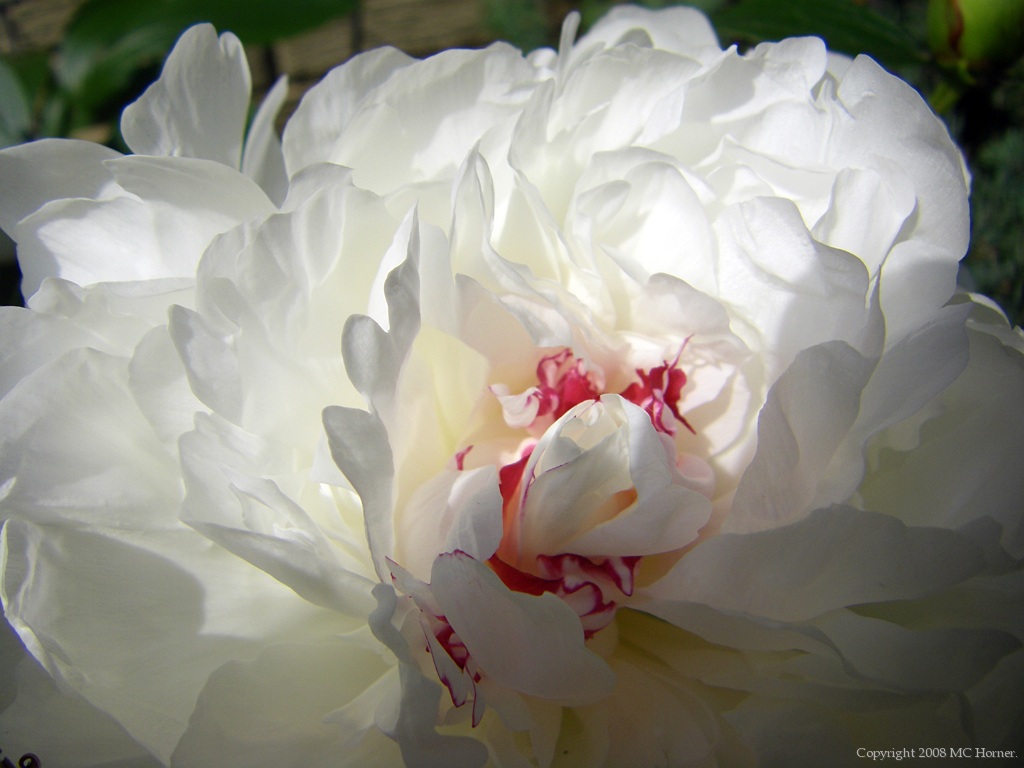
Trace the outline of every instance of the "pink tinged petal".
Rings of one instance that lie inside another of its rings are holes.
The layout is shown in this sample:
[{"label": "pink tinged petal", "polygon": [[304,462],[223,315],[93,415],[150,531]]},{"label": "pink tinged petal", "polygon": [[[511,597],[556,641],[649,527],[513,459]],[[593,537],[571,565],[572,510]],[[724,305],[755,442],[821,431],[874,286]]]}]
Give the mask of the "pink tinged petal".
[{"label": "pink tinged petal", "polygon": [[[646,411],[625,401],[620,401],[628,421],[629,437],[629,468],[637,499],[618,515],[575,538],[568,546],[575,553],[585,555],[646,555],[678,549],[692,542],[711,515],[711,504],[707,497],[690,488],[678,473],[660,434],[655,430]],[[605,395],[601,402],[608,402],[613,396]]]},{"label": "pink tinged petal", "polygon": [[442,691],[439,685],[422,674],[403,635],[393,624],[397,603],[397,596],[393,588],[379,583],[372,592],[379,603],[369,618],[369,625],[374,635],[394,653],[399,663],[399,690],[380,703],[374,716],[378,728],[399,744],[405,765],[427,768],[478,768],[486,762],[488,754],[485,746],[471,738],[441,736],[436,731],[438,708]]},{"label": "pink tinged petal", "polygon": [[281,206],[288,192],[288,176],[285,167],[281,143],[276,131],[275,121],[288,96],[288,78],[282,75],[264,98],[247,133],[241,166],[242,173],[256,182],[276,206]]},{"label": "pink tinged petal", "polygon": [[447,622],[428,584],[421,581],[389,559],[388,563],[392,571],[392,579],[396,588],[412,599],[418,609],[416,616],[439,680],[448,690],[452,703],[457,707],[463,706],[467,701],[472,700],[472,726],[478,725],[485,709],[484,696],[476,685],[480,678],[475,661],[471,659],[465,645]]},{"label": "pink tinged petal", "polygon": [[[429,653],[440,681],[447,688],[454,706],[461,708],[468,700],[473,699],[473,713],[477,711],[477,699],[483,707],[482,698],[477,692],[475,683],[471,674],[465,666],[461,666],[453,657],[448,647],[441,643],[430,625],[430,617],[421,611],[419,618]],[[474,717],[474,726],[480,721]]]},{"label": "pink tinged petal", "polygon": [[395,538],[392,502],[393,498],[394,462],[386,429],[378,416],[358,409],[331,406],[323,410],[323,420],[332,457],[361,498],[368,540],[378,578],[384,581],[390,578],[386,558],[395,551]]},{"label": "pink tinged petal", "polygon": [[583,555],[645,555],[679,548],[691,542],[711,513],[707,498],[685,486],[674,465],[674,450],[663,442],[646,411],[616,395],[604,395],[598,403],[584,403],[571,410],[547,431],[529,458],[524,475],[527,480],[520,516],[522,556],[526,558],[569,551]]},{"label": "pink tinged petal", "polygon": [[723,533],[704,542],[686,554],[670,573],[643,592],[653,600],[642,609],[671,621],[672,604],[689,602],[709,605],[720,611],[763,617],[780,621],[804,621],[844,606],[918,598],[939,592],[980,572],[986,566],[981,548],[967,536],[947,529],[907,527],[890,516],[837,506],[818,510],[796,523],[756,533],[737,534]]},{"label": "pink tinged petal", "polygon": [[803,351],[772,388],[759,417],[757,452],[739,484],[731,512],[724,522],[723,531],[749,532],[787,524],[807,516],[830,462],[858,417],[862,393],[876,364],[842,342],[829,342]]},{"label": "pink tinged petal", "polygon": [[387,735],[399,743],[405,765],[427,768],[479,768],[485,764],[488,752],[486,746],[471,738],[460,736],[442,736],[435,731],[436,714],[441,693],[440,687],[409,666],[404,664],[399,671],[401,686],[401,701],[393,711],[378,710],[377,726]]},{"label": "pink tinged petal", "polygon": [[[570,542],[582,533],[616,514],[631,500],[632,488],[624,435],[616,429],[611,416],[604,418],[604,402],[582,404],[564,416],[547,430],[530,456],[525,468],[520,492],[519,529],[520,556],[527,560],[543,553],[562,553]],[[573,437],[581,436],[593,443],[581,446]]]},{"label": "pink tinged petal", "polygon": [[250,74],[241,43],[233,34],[225,33],[219,37],[211,24],[193,26],[183,34],[168,58],[160,78],[133,104],[126,108],[122,116],[121,130],[126,142],[135,154],[145,155],[193,157],[216,161],[235,169],[239,168],[251,87]]},{"label": "pink tinged petal", "polygon": [[510,394],[507,385],[491,385],[490,390],[497,398],[502,407],[503,417],[507,425],[513,428],[525,428],[533,424],[538,415],[542,398],[538,387],[531,387],[518,395]]},{"label": "pink tinged petal", "polygon": [[499,683],[522,693],[564,703],[571,706],[595,702],[608,695],[614,686],[614,676],[604,661],[585,647],[578,617],[562,600],[550,594],[526,595],[508,590],[492,570],[464,553],[457,552],[437,557],[431,575],[431,588],[448,621],[464,643],[483,674]]},{"label": "pink tinged petal", "polygon": [[14,224],[52,200],[69,198],[101,198],[110,190],[112,180],[109,170],[103,165],[104,161],[120,157],[120,153],[93,142],[59,139],[45,139],[31,143],[3,149],[0,153],[0,178],[6,181],[0,185],[0,228],[12,235]]}]

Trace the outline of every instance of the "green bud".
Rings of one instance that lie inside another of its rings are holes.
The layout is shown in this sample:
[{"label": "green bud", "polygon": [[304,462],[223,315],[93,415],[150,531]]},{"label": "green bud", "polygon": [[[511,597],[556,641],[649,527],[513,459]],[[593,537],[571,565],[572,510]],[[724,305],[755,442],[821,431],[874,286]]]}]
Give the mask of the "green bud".
[{"label": "green bud", "polygon": [[1010,61],[1020,56],[1024,47],[1024,0],[929,0],[928,13],[928,40],[930,48],[940,61],[955,62],[970,69],[977,69]]}]

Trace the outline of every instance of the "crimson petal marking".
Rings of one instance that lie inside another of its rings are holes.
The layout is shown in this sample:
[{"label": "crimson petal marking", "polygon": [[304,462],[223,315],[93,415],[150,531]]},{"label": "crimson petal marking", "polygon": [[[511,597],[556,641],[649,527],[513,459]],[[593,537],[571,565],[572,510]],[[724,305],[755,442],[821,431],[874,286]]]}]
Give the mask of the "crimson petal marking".
[{"label": "crimson petal marking", "polygon": [[430,680],[421,673],[402,634],[392,623],[397,604],[397,596],[393,588],[385,584],[377,584],[372,591],[379,604],[369,617],[369,623],[372,633],[398,657],[401,695],[395,697],[375,713],[375,720],[381,731],[398,743],[401,749],[404,763],[422,768],[478,768],[487,761],[487,748],[477,740],[462,736],[442,736],[436,732],[436,719],[441,690],[435,681]]},{"label": "crimson petal marking", "polygon": [[571,706],[592,703],[608,695],[614,686],[614,674],[604,661],[585,647],[583,630],[575,613],[562,599],[550,594],[535,596],[509,590],[488,566],[461,552],[455,552],[437,557],[432,570],[431,583],[432,591],[449,623],[462,640],[482,673],[499,684],[525,694],[562,702]]}]

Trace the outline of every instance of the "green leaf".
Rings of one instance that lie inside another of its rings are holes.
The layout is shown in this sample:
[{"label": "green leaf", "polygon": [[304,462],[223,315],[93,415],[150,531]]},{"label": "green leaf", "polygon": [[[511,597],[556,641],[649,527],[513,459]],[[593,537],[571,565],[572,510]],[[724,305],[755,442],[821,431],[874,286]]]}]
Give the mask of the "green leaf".
[{"label": "green leaf", "polygon": [[912,40],[907,31],[865,5],[845,0],[742,0],[738,4],[714,14],[712,19],[721,37],[758,42],[807,35],[823,37],[830,49],[852,55],[867,53],[884,65],[891,68],[920,63],[928,57],[921,43]]},{"label": "green leaf", "polygon": [[23,86],[16,72],[7,62],[0,60],[0,148],[20,143],[27,137],[31,126],[31,111]]},{"label": "green leaf", "polygon": [[547,44],[549,35],[548,20],[543,9],[536,0],[484,0],[483,4],[487,24],[498,38],[510,43],[524,51],[530,51]]}]

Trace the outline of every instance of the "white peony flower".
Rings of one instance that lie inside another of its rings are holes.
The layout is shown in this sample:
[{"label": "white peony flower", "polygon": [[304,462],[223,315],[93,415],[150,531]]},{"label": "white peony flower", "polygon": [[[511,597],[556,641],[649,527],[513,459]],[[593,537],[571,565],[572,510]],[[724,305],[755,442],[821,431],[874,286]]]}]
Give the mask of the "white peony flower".
[{"label": "white peony flower", "polygon": [[954,292],[968,233],[967,178],[956,146],[914,91],[866,58],[838,59],[813,38],[724,52],[699,12],[618,7],[579,40],[570,16],[560,48],[523,55],[505,44],[415,60],[389,48],[356,56],[307,94],[278,143],[271,128],[285,85],[275,87],[243,138],[250,80],[238,41],[202,25],[185,33],[156,84],[124,114],[122,129],[133,156],[74,141],[45,141],[0,152],[0,223],[18,242],[29,308],[0,311],[0,508],[3,514],[0,594],[10,629],[0,645],[0,748],[60,766],[701,766],[861,764],[858,749],[967,746],[1012,751],[1022,716],[1024,499],[1024,339],[987,300]]}]

